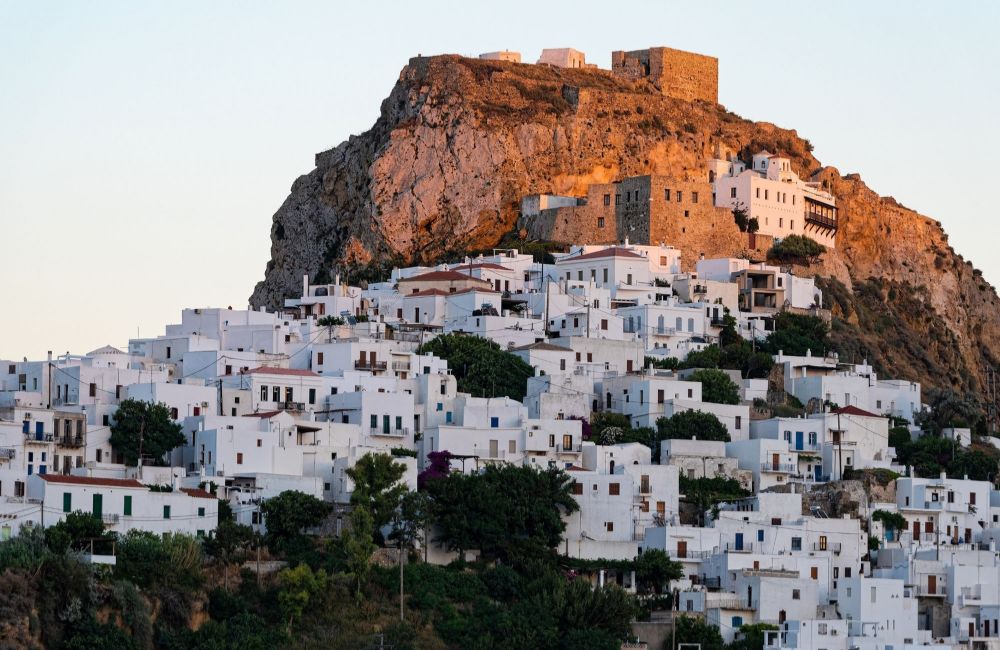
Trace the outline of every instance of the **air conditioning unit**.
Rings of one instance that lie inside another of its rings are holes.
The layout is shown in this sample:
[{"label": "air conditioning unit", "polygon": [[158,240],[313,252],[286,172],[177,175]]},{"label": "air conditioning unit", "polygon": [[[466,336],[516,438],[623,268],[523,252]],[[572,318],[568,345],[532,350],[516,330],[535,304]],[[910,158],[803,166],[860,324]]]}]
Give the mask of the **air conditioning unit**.
[{"label": "air conditioning unit", "polygon": [[209,404],[208,402],[201,402],[201,407],[204,408],[208,408]]}]

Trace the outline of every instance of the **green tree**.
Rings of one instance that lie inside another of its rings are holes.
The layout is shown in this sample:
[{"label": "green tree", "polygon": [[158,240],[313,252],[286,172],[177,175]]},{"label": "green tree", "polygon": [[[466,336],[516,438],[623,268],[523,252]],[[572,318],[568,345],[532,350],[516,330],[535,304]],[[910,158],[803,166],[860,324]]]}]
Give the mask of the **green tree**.
[{"label": "green tree", "polygon": [[481,337],[456,334],[447,334],[435,338],[418,349],[417,354],[431,354],[447,360],[452,373],[456,377],[458,390],[479,397],[507,396],[518,401],[523,401],[526,392],[527,380],[535,374],[533,368],[520,358],[502,350],[497,343]]},{"label": "green tree", "polygon": [[374,530],[374,521],[370,512],[363,506],[356,506],[351,512],[349,520],[350,525],[342,534],[340,541],[346,560],[346,566],[353,579],[356,598],[360,601],[362,597],[362,589],[368,581],[371,571],[370,559],[376,548],[373,538]]},{"label": "green tree", "polygon": [[711,477],[691,478],[681,475],[679,479],[679,488],[684,497],[684,501],[695,505],[699,515],[699,522],[704,526],[705,512],[722,502],[745,498],[751,496],[750,492],[744,489],[737,480],[725,477]]},{"label": "green tree", "polygon": [[759,346],[761,350],[774,354],[782,352],[788,355],[806,355],[810,350],[813,355],[823,355],[830,347],[828,336],[829,330],[825,320],[815,316],[796,314],[789,312],[780,312],[774,319],[774,331],[770,333],[765,341]]},{"label": "green tree", "polygon": [[438,540],[450,550],[461,552],[479,548],[484,558],[497,558],[507,562],[523,561],[527,558],[544,558],[553,556],[553,550],[560,542],[566,525],[563,516],[578,509],[577,501],[571,495],[573,480],[560,470],[551,469],[540,471],[530,467],[507,465],[500,466],[488,465],[482,472],[470,475],[456,473],[428,482],[426,486],[432,501],[432,518],[440,533]]},{"label": "green tree", "polygon": [[620,413],[609,411],[600,411],[593,414],[590,421],[591,431],[591,437],[599,441],[603,441],[603,435],[606,429],[613,428],[621,429],[623,432],[631,429],[631,423],[629,417]]},{"label": "green tree", "polygon": [[739,343],[743,340],[739,335],[737,331],[737,319],[733,317],[728,308],[725,308],[720,331],[719,344],[723,349],[727,346]]},{"label": "green tree", "polygon": [[758,623],[756,624],[746,624],[740,627],[736,634],[734,641],[726,646],[726,650],[760,650],[765,646],[766,634],[767,631],[775,631],[779,629],[777,626],[765,623]]},{"label": "green tree", "polygon": [[398,508],[393,516],[390,538],[402,544],[403,548],[411,548],[415,543],[424,544],[424,532],[430,520],[430,512],[431,504],[430,499],[426,492],[410,491],[403,495]]},{"label": "green tree", "polygon": [[154,465],[164,465],[166,454],[177,447],[185,444],[186,440],[182,432],[182,427],[171,419],[169,407],[162,403],[151,403],[139,400],[128,399],[121,402],[113,418],[110,441],[113,448],[124,456],[126,465],[137,465],[140,453],[145,458],[151,458]]},{"label": "green tree", "polygon": [[907,520],[899,513],[878,509],[872,515],[872,520],[881,522],[885,531],[893,531],[897,534],[901,531],[907,530]]},{"label": "green tree", "polygon": [[90,539],[103,538],[105,534],[103,522],[101,518],[93,514],[80,511],[75,511],[70,513],[61,521],[45,530],[46,543],[54,553],[63,553],[70,549],[79,550],[83,548]]},{"label": "green tree", "polygon": [[695,368],[718,368],[720,363],[721,353],[720,348],[715,345],[709,345],[703,349],[690,352],[680,364],[680,368],[684,369]]},{"label": "green tree", "polygon": [[328,582],[328,578],[325,572],[321,569],[314,572],[307,564],[303,563],[293,568],[286,568],[278,573],[279,588],[278,593],[278,603],[283,617],[287,622],[287,630],[291,632],[293,623],[301,619],[303,612],[317,601],[326,590]]},{"label": "green tree", "polygon": [[953,477],[961,477],[968,476],[970,480],[990,481],[996,478],[1000,469],[998,462],[998,454],[993,448],[986,447],[979,449],[962,450],[948,466],[948,474]]},{"label": "green tree", "polygon": [[672,650],[673,645],[688,644],[696,644],[700,646],[700,650],[724,650],[725,646],[718,627],[707,622],[700,618],[682,615],[674,619],[674,635],[673,644],[668,636],[663,645],[664,650]]},{"label": "green tree", "polygon": [[767,255],[769,259],[809,262],[823,254],[826,250],[825,246],[806,236],[793,234],[787,236],[772,246]]},{"label": "green tree", "polygon": [[653,593],[660,594],[667,590],[671,581],[683,578],[683,569],[682,564],[672,561],[664,551],[657,549],[648,549],[637,557],[635,562],[636,578],[641,593]]},{"label": "green tree", "polygon": [[680,411],[669,418],[659,418],[656,422],[658,432],[660,439],[695,439],[729,442],[730,437],[727,429],[714,414],[696,410]]},{"label": "green tree", "polygon": [[318,526],[329,512],[331,506],[321,500],[302,492],[289,490],[267,500],[263,504],[262,509],[267,530],[268,543],[280,547],[302,536],[304,529]]},{"label": "green tree", "polygon": [[354,466],[348,469],[346,473],[355,485],[349,502],[354,506],[364,506],[373,516],[375,535],[379,536],[379,530],[391,521],[407,488],[401,480],[405,473],[406,466],[393,460],[393,456],[383,453],[367,453],[358,460]]},{"label": "green tree", "polygon": [[701,369],[690,374],[687,380],[702,383],[702,399],[706,402],[735,405],[740,403],[739,388],[726,373],[721,370],[711,369]]}]

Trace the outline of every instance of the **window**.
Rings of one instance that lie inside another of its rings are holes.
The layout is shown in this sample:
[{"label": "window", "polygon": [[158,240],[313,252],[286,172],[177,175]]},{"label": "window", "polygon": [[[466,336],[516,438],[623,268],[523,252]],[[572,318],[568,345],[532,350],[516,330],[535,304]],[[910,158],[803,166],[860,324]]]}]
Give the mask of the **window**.
[{"label": "window", "polygon": [[609,532],[613,532],[614,530],[614,523],[612,522],[606,522],[606,531]]},{"label": "window", "polygon": [[791,551],[802,551],[802,537],[791,537]]},{"label": "window", "polygon": [[792,599],[795,600],[800,600],[800,590],[798,589],[793,589],[792,592]]},{"label": "window", "polygon": [[[602,319],[601,322],[601,330],[607,330],[608,328],[608,323],[607,319]],[[590,356],[589,354],[588,357]]]},{"label": "window", "polygon": [[660,388],[657,392],[657,403],[659,404],[663,404],[665,400],[665,391],[661,389]]},{"label": "window", "polygon": [[731,189],[730,196],[732,198],[736,198],[737,194],[737,190],[736,187],[732,187]]},{"label": "window", "polygon": [[272,389],[272,402],[280,402],[280,387],[275,385]]},{"label": "window", "polygon": [[91,382],[89,385],[89,396],[92,397],[96,397],[96,383]]},{"label": "window", "polygon": [[171,515],[171,506],[169,505],[164,505],[163,508],[163,519],[170,519]]},{"label": "window", "polygon": [[597,224],[598,228],[604,228],[605,226],[605,218],[603,217],[599,217],[597,221]]},{"label": "window", "polygon": [[818,626],[818,634],[822,635],[826,635],[828,632],[828,624],[826,623],[819,623]]},{"label": "window", "polygon": [[759,542],[763,542],[764,540],[764,530],[760,528],[757,532],[757,541]]},{"label": "window", "polygon": [[377,429],[378,427],[378,417],[375,413],[370,416],[370,428],[373,429]]},{"label": "window", "polygon": [[818,544],[818,550],[824,551],[827,550],[827,536],[820,536]]},{"label": "window", "polygon": [[[587,361],[588,363],[593,361],[593,357],[592,353],[588,352],[587,355]],[[606,327],[602,327],[602,329],[606,329]],[[605,323],[607,322],[605,321],[604,321]]]},{"label": "window", "polygon": [[169,359],[171,358],[171,348],[172,347],[168,346],[166,348],[166,358]]},{"label": "window", "polygon": [[846,578],[850,578],[852,574],[852,571],[851,567],[845,567],[844,572],[845,579]]},{"label": "window", "polygon": [[764,195],[764,199],[767,200],[769,199],[769,190],[765,189]]},{"label": "window", "polygon": [[498,428],[499,426],[499,418],[493,415],[490,419],[490,424],[491,428]]},{"label": "window", "polygon": [[63,512],[69,513],[72,509],[72,494],[69,492],[63,492]]},{"label": "window", "polygon": [[315,404],[316,398],[316,389],[314,388],[310,388],[308,392],[308,403],[311,404]]},{"label": "window", "polygon": [[603,199],[604,205],[606,206],[610,206],[611,202],[611,195],[609,194],[604,194]]},{"label": "window", "polygon": [[617,207],[620,203],[620,199],[621,197],[620,193],[616,193],[615,198],[615,204]]},{"label": "window", "polygon": [[741,416],[735,416],[735,429],[740,430],[741,428]]},{"label": "window", "polygon": [[132,516],[132,496],[128,495],[124,497],[123,512],[124,516]]},{"label": "window", "polygon": [[261,386],[260,396],[260,400],[263,401],[267,401],[268,392],[268,388],[265,384]]},{"label": "window", "polygon": [[691,195],[692,203],[698,203],[698,192],[692,192]]},{"label": "window", "polygon": [[548,445],[551,449],[555,447],[555,435],[553,434],[549,434],[548,439]]},{"label": "window", "polygon": [[205,508],[203,507],[199,507],[197,511],[199,517],[204,517],[205,515]]},{"label": "window", "polygon": [[257,439],[256,441],[258,449],[262,447],[262,441],[261,439]]},{"label": "window", "polygon": [[294,393],[292,387],[285,387],[285,402],[294,402]]},{"label": "window", "polygon": [[571,435],[564,435],[562,444],[563,450],[573,450],[573,440]]},{"label": "window", "polygon": [[609,495],[615,496],[620,495],[620,484],[616,482],[614,483],[609,483]]},{"label": "window", "polygon": [[682,201],[682,193],[681,191],[677,191],[676,194],[676,200],[678,203]]},{"label": "window", "polygon": [[236,455],[236,461],[238,465],[242,465],[243,463],[243,453],[239,451]]},{"label": "window", "polygon": [[583,491],[583,485],[579,482],[574,482],[572,486],[572,494],[577,495],[582,495]]},{"label": "window", "polygon": [[665,188],[664,191],[664,200],[666,201],[670,201],[671,199],[671,192],[669,188]]}]

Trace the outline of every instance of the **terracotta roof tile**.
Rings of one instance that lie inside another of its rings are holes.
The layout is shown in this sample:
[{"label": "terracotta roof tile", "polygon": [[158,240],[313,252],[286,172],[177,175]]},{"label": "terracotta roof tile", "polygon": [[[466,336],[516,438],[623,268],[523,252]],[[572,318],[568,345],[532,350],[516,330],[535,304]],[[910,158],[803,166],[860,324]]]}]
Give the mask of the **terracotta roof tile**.
[{"label": "terracotta roof tile", "polygon": [[180,491],[190,496],[195,498],[216,499],[217,497],[203,489],[199,488],[180,488]]},{"label": "terracotta roof tile", "polygon": [[73,485],[84,485],[144,489],[149,489],[145,485],[134,479],[119,479],[98,477],[54,474],[39,474],[38,476],[43,480],[51,483]]},{"label": "terracotta roof tile", "polygon": [[834,414],[854,415],[857,416],[879,418],[883,416],[866,411],[852,405],[850,405],[833,411]]},{"label": "terracotta roof tile", "polygon": [[246,374],[266,374],[275,375],[298,376],[307,376],[318,377],[319,375],[312,371],[304,369],[281,368],[273,367],[261,366],[247,371]]},{"label": "terracotta roof tile", "polygon": [[610,247],[601,250],[577,256],[572,256],[560,258],[557,262],[572,262],[582,260],[595,259],[613,257],[619,257],[641,259],[645,259],[644,257],[628,249],[617,247]]}]

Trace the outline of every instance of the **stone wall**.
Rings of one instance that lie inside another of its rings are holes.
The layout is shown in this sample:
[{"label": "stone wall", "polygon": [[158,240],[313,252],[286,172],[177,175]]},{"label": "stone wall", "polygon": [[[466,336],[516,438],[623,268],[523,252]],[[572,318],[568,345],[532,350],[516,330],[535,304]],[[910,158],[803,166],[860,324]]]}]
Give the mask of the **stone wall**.
[{"label": "stone wall", "polygon": [[631,80],[647,79],[668,96],[687,101],[701,100],[718,103],[718,60],[714,57],[663,47],[655,47],[644,50],[628,51],[616,51],[612,53],[612,72],[617,76]]}]

